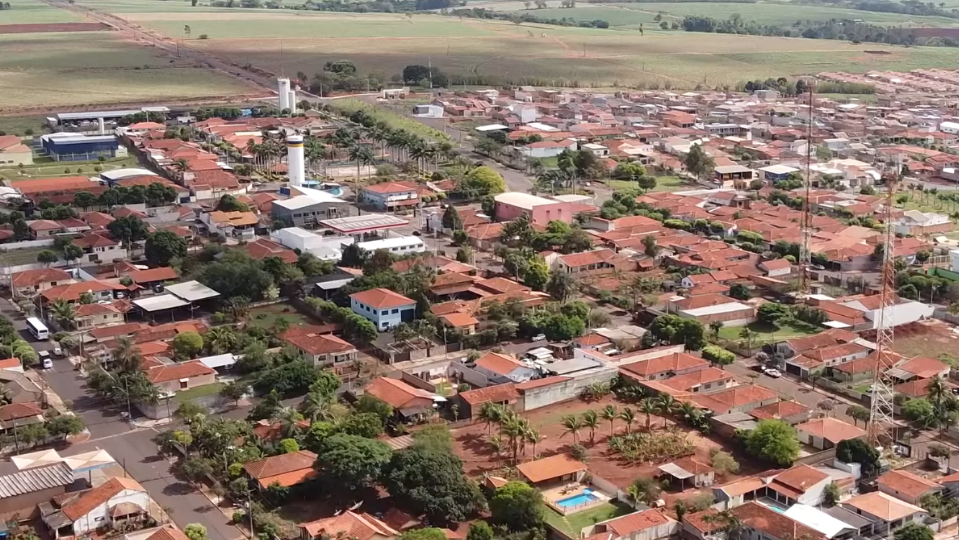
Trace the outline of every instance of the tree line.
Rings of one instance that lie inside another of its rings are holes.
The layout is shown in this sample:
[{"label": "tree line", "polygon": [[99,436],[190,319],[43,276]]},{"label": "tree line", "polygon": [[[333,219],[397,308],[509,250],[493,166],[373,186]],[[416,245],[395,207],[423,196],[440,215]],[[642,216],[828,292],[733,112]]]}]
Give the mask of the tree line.
[{"label": "tree line", "polygon": [[[772,24],[762,24],[755,21],[744,21],[740,14],[733,14],[729,19],[717,19],[701,16],[686,16],[683,20],[682,26],[684,30],[693,32],[719,33],[787,37],[802,37],[810,39],[822,39],[850,41],[854,43],[869,42],[896,45],[919,45],[919,38],[908,29],[897,27],[886,27],[844,19],[832,19],[828,21],[797,21],[790,27]],[[928,45],[954,47],[959,46],[959,41],[948,38],[940,38],[929,41]]]},{"label": "tree line", "polygon": [[518,25],[524,23],[546,24],[560,26],[592,28],[609,28],[609,22],[604,20],[583,21],[571,18],[550,18],[540,17],[528,12],[523,12],[521,15],[514,12],[504,12],[480,8],[464,9],[455,9],[445,13],[451,16],[482,19],[504,20],[512,22]]},{"label": "tree line", "polygon": [[873,12],[888,13],[895,13],[911,15],[959,18],[959,9],[946,9],[946,3],[940,1],[938,5],[932,2],[922,2],[918,0],[902,0],[895,2],[888,0],[801,0],[797,3],[813,5],[825,5]]}]

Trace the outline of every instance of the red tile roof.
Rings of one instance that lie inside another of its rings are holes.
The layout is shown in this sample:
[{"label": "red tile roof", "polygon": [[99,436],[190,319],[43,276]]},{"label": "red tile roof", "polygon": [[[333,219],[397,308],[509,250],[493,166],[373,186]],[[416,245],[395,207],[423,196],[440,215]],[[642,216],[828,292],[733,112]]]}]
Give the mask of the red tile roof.
[{"label": "red tile roof", "polygon": [[884,486],[897,492],[896,494],[902,494],[914,499],[918,499],[927,492],[933,490],[937,490],[941,487],[934,482],[907,471],[903,470],[891,470],[878,478],[877,481],[880,486]]},{"label": "red tile roof", "polygon": [[673,353],[661,357],[628,364],[621,366],[621,370],[633,375],[643,378],[651,377],[660,373],[702,369],[709,367],[709,363],[699,358],[683,353]]},{"label": "red tile roof", "polygon": [[731,510],[735,515],[748,527],[776,539],[799,538],[808,538],[808,540],[826,540],[821,533],[754,501],[753,500]]},{"label": "red tile roof", "polygon": [[63,281],[67,281],[71,279],[71,275],[67,272],[61,269],[53,268],[43,268],[16,273],[12,275],[12,285],[15,287],[32,287],[44,283]]},{"label": "red tile roof", "polygon": [[576,460],[567,454],[556,454],[556,455],[530,462],[523,463],[516,466],[517,470],[532,483],[536,483],[576,473],[582,471],[586,471],[588,468],[586,464]]},{"label": "red tile roof", "polygon": [[155,282],[160,281],[171,281],[179,278],[177,272],[173,268],[167,267],[162,267],[145,270],[140,270],[127,272],[126,275],[130,277],[133,282],[138,284]]},{"label": "red tile roof", "polygon": [[692,401],[708,409],[712,410],[717,414],[724,414],[735,408],[750,404],[769,400],[777,398],[777,394],[773,391],[764,387],[753,385],[742,385],[709,395],[695,395],[691,397]]},{"label": "red tile roof", "polygon": [[277,257],[287,264],[297,263],[298,257],[295,252],[273,241],[262,239],[248,243],[245,248],[248,254],[253,258],[257,260],[262,260],[269,257]]},{"label": "red tile roof", "polygon": [[30,402],[16,403],[0,406],[0,421],[8,422],[16,419],[27,418],[43,414],[43,411],[39,404]]},{"label": "red tile roof", "polygon": [[649,509],[630,514],[605,522],[606,528],[614,532],[619,538],[628,537],[634,534],[651,528],[660,526],[673,521],[657,509]]},{"label": "red tile roof", "polygon": [[356,513],[348,510],[339,515],[301,524],[300,527],[305,530],[310,538],[324,537],[329,538],[337,538],[341,537],[358,540],[370,540],[375,536],[390,538],[398,536],[399,532],[373,516],[363,513]]},{"label": "red tile roof", "polygon": [[497,374],[505,376],[511,373],[517,369],[523,367],[521,363],[506,355],[492,352],[489,352],[476,360],[475,365],[483,368]]},{"label": "red tile roof", "polygon": [[366,393],[371,395],[387,403],[396,409],[405,409],[419,407],[431,407],[433,402],[430,394],[424,390],[418,389],[400,380],[383,377],[378,377],[366,388]]},{"label": "red tile roof", "polygon": [[75,521],[88,514],[96,508],[126,490],[130,490],[142,492],[146,491],[140,484],[131,478],[121,477],[115,477],[97,487],[87,491],[71,502],[61,508],[62,513],[71,520]]},{"label": "red tile roof", "polygon": [[515,385],[512,383],[491,386],[484,388],[466,391],[459,394],[462,399],[474,407],[489,402],[499,403],[502,402],[509,402],[518,399],[519,395]]},{"label": "red tile roof", "polygon": [[794,401],[782,401],[768,405],[751,410],[748,414],[759,420],[770,419],[780,419],[811,412],[811,408]]},{"label": "red tile roof", "polygon": [[189,540],[187,536],[181,531],[171,526],[166,526],[156,531],[145,540]]},{"label": "red tile roof", "polygon": [[244,464],[244,470],[264,488],[276,483],[286,487],[298,484],[315,476],[314,465],[317,457],[315,453],[305,450],[273,456]]},{"label": "red tile roof", "polygon": [[[215,375],[216,371],[209,367],[198,361],[191,361],[187,362],[179,363],[152,368],[146,371],[146,375],[147,379],[154,384],[207,375]],[[152,354],[150,352],[143,350],[143,344],[139,348],[142,355]]]},{"label": "red tile roof", "polygon": [[358,302],[377,309],[392,308],[414,305],[415,301],[388,289],[378,288],[351,294],[350,298]]},{"label": "red tile roof", "polygon": [[843,440],[859,438],[865,435],[865,431],[855,426],[834,418],[827,417],[810,421],[796,426],[796,429],[817,437],[822,438],[836,445]]}]

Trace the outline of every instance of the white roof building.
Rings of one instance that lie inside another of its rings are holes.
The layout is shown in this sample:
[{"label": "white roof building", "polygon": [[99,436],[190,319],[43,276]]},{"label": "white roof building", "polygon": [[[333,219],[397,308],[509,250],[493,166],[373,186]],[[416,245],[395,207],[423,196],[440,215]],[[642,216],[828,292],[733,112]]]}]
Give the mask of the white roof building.
[{"label": "white roof building", "polygon": [[520,192],[507,192],[495,196],[494,200],[499,203],[520,208],[526,210],[531,210],[537,206],[551,205],[560,203],[560,201],[552,200],[526,193]]},{"label": "white roof building", "polygon": [[858,532],[856,528],[840,520],[813,507],[802,504],[795,504],[782,514],[789,518],[821,533],[827,538],[831,539],[846,532]]}]

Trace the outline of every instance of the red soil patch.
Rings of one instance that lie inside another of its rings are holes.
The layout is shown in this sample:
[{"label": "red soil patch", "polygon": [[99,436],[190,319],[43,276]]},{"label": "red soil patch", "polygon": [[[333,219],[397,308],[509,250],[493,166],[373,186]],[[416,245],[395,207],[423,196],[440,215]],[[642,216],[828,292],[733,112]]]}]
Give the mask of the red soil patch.
[{"label": "red soil patch", "polygon": [[110,26],[102,23],[51,23],[47,24],[18,24],[0,25],[0,34],[41,33],[72,32],[105,31],[111,29]]},{"label": "red soil patch", "polygon": [[[595,434],[594,444],[589,443],[589,432],[586,428],[579,432],[579,442],[587,448],[589,472],[625,490],[637,477],[648,477],[658,474],[659,463],[643,462],[631,463],[610,452],[606,441],[609,436],[609,423],[603,420]],[[579,400],[569,401],[522,414],[529,422],[531,426],[539,430],[542,440],[536,446],[536,452],[541,458],[567,451],[573,443],[571,435],[565,433],[560,421],[563,416],[571,414],[579,415],[588,410],[599,412],[608,404],[614,404],[620,412],[626,406],[610,396],[598,402],[587,403]],[[505,437],[502,455],[496,455],[490,447],[486,423],[481,422],[452,431],[454,450],[464,463],[464,470],[468,475],[480,477],[485,473],[497,474],[510,465],[511,457],[507,455]],[[703,435],[680,424],[679,429],[687,433],[688,440],[695,446],[695,457],[706,464],[711,463],[710,452],[714,447],[733,452],[720,439]],[[730,482],[744,475],[750,475],[762,471],[750,466],[748,461],[737,457],[742,469],[739,475],[729,475],[717,483]],[[637,411],[637,405],[629,405],[636,413],[636,420],[632,427],[633,431],[645,431],[646,417]],[[669,504],[677,497],[686,498],[696,493],[696,490],[688,489],[680,495],[677,490],[663,494]],[[652,416],[651,429],[656,430],[664,429],[664,423],[673,426],[673,420],[665,421],[662,417]],[[527,455],[519,455],[519,462],[533,461],[532,446],[527,443]],[[617,420],[614,426],[615,434],[625,433],[625,422]],[[494,424],[492,431],[495,436],[497,428]]]}]

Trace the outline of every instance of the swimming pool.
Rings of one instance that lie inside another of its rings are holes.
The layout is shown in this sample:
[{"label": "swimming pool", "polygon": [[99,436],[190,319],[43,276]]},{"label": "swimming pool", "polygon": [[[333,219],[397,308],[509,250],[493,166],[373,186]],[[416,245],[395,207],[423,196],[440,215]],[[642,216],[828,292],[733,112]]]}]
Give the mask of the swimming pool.
[{"label": "swimming pool", "polygon": [[593,494],[592,490],[587,488],[583,493],[556,501],[556,505],[562,508],[566,508],[580,506],[599,500],[599,497]]}]

